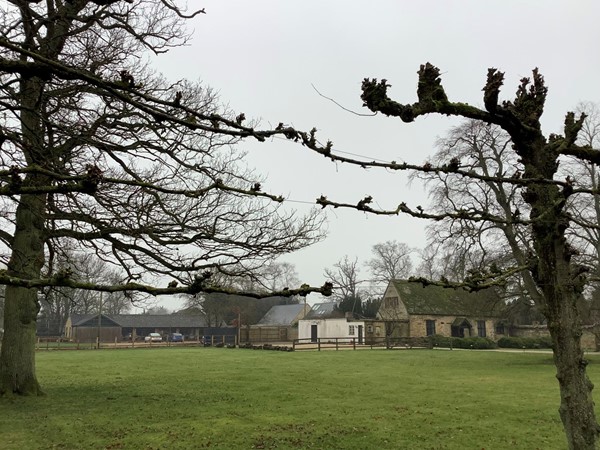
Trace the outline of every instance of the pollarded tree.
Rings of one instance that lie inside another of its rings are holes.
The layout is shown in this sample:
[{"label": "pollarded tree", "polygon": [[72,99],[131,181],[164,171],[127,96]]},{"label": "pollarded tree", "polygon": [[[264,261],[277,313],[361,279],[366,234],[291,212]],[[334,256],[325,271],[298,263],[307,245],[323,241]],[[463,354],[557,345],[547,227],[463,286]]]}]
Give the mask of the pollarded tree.
[{"label": "pollarded tree", "polygon": [[[425,219],[442,220],[449,218],[468,220],[472,222],[504,225],[510,222],[527,227],[531,242],[531,250],[523,255],[523,263],[498,273],[494,270],[468,277],[460,286],[470,289],[478,289],[503,282],[506,278],[520,272],[527,272],[534,283],[532,295],[539,309],[546,317],[553,344],[553,350],[561,399],[559,411],[570,449],[596,449],[600,427],[596,420],[592,395],[593,386],[586,373],[587,362],[580,345],[582,330],[578,307],[588,280],[585,268],[573,259],[575,251],[568,241],[567,232],[573,219],[565,206],[573,195],[598,195],[597,190],[577,185],[576,180],[561,177],[558,171],[560,160],[567,155],[592,164],[600,164],[600,154],[589,147],[576,144],[586,116],[572,113],[566,115],[563,134],[543,135],[540,122],[547,94],[543,76],[535,69],[532,78],[523,78],[512,101],[498,101],[505,75],[496,69],[489,69],[484,89],[483,108],[449,100],[442,85],[439,69],[428,63],[420,66],[417,92],[418,100],[412,104],[401,104],[388,97],[388,80],[364,79],[361,99],[370,110],[411,122],[423,115],[438,114],[457,116],[500,127],[509,135],[512,142],[510,150],[515,154],[521,168],[519,177],[503,173],[483,175],[462,166],[460,160],[450,160],[439,166],[390,162],[362,161],[337,155],[331,146],[308,145],[315,151],[332,159],[366,167],[381,167],[390,170],[414,170],[425,173],[456,173],[470,180],[472,186],[480,186],[490,180],[512,189],[516,186],[527,207],[528,215],[509,216],[491,211],[469,208],[439,212],[430,212],[402,203],[392,210],[378,210],[372,207],[373,199],[369,196],[354,204],[335,202],[323,196],[316,201],[322,206],[348,207],[376,214],[396,215],[402,213]],[[589,224],[593,228],[598,228],[598,224]],[[451,283],[439,282],[450,287]],[[432,282],[422,279],[423,284]]]},{"label": "pollarded tree", "polygon": [[[4,338],[0,356],[0,394],[38,394],[40,390],[35,373],[34,354],[36,319],[39,309],[38,288],[54,286],[111,292],[166,294],[230,291],[211,282],[210,273],[241,267],[249,270],[282,253],[307,246],[320,237],[320,217],[314,212],[302,218],[278,208],[284,198],[263,192],[260,178],[243,166],[242,155],[232,146],[245,136],[263,141],[274,134],[311,143],[315,134],[298,132],[281,124],[272,130],[259,130],[241,114],[235,114],[220,106],[215,93],[198,83],[168,82],[144,63],[147,51],[157,55],[186,42],[185,22],[205,11],[187,13],[169,0],[49,0],[45,2],[11,0],[0,5],[0,235],[1,255],[7,270],[0,272],[0,284],[7,285],[4,313]],[[77,254],[94,253],[98,258],[122,268],[127,275],[122,283],[109,283],[77,279],[69,268],[55,271],[54,256],[65,246]],[[290,295],[330,290],[305,286],[280,293]]]}]

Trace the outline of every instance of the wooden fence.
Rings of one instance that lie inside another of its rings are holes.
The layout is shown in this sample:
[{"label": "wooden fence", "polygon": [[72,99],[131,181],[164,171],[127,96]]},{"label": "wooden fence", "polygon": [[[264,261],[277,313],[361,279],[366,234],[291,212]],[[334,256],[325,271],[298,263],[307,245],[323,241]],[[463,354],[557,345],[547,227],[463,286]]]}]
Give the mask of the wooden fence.
[{"label": "wooden fence", "polygon": [[381,337],[383,338],[369,338],[368,342],[363,339],[363,343],[359,343],[358,338],[350,337],[330,337],[326,338],[317,338],[316,341],[309,338],[299,339],[293,340],[293,346],[294,350],[329,350],[352,349],[352,350],[363,349],[383,348],[392,349],[409,349],[414,347],[423,348],[432,348],[430,339],[425,337],[401,338]]},{"label": "wooden fence", "polygon": [[80,340],[73,340],[69,341],[59,337],[38,337],[36,344],[36,350],[77,350],[100,349],[148,348],[203,346],[223,346],[229,344],[238,344],[236,335],[212,335],[203,337],[205,339],[187,340],[182,342],[160,341],[162,342],[142,341],[123,341],[116,338],[112,342],[98,341],[98,339]]}]

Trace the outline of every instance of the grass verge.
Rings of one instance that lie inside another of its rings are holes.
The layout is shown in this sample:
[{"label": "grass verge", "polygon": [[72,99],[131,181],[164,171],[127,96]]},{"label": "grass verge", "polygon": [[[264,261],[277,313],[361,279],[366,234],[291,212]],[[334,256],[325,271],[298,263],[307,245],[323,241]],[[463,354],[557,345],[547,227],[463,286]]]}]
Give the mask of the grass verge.
[{"label": "grass verge", "polygon": [[[559,399],[554,367],[549,354],[430,350],[390,351],[296,352],[292,353],[214,348],[167,348],[39,353],[37,359],[39,379],[47,395],[41,398],[19,398],[12,401],[0,400],[0,449],[188,449],[203,448],[226,449],[314,448],[327,449],[563,449],[565,442],[557,410]],[[600,380],[600,358],[592,355],[589,370],[592,381]]]}]

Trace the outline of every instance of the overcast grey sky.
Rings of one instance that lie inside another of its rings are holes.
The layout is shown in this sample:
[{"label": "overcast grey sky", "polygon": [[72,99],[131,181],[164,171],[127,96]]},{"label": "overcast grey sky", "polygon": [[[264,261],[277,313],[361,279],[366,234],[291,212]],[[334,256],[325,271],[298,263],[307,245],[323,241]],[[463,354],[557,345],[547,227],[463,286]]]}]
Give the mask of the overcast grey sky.
[{"label": "overcast grey sky", "polygon": [[[260,119],[264,127],[282,122],[306,130],[317,127],[321,141],[333,140],[334,149],[374,158],[421,163],[433,153],[433,143],[457,120],[430,116],[410,125],[384,116],[360,117],[350,114],[316,94],[310,84],[348,108],[365,113],[360,100],[360,83],[364,77],[386,78],[393,85],[389,93],[402,103],[415,102],[418,65],[429,61],[440,68],[449,99],[479,105],[488,67],[496,67],[507,73],[503,98],[511,98],[521,77],[530,75],[532,68],[539,67],[550,89],[543,125],[545,132],[560,132],[565,113],[583,100],[600,101],[598,82],[600,58],[597,48],[600,36],[600,1],[447,0],[443,1],[315,1],[206,0],[188,2],[207,11],[192,22],[195,32],[190,45],[157,58],[155,66],[170,78],[199,79],[221,92],[221,100],[250,118]],[[241,146],[249,151],[248,163],[269,178],[263,188],[296,201],[312,202],[322,194],[333,200],[355,203],[366,195],[372,195],[379,206],[392,209],[403,200],[410,206],[428,203],[421,185],[408,186],[405,175],[338,165],[299,146],[278,140],[263,145],[248,141]],[[328,210],[329,236],[324,242],[282,259],[296,264],[301,280],[318,286],[324,281],[323,272],[346,254],[366,262],[373,244],[394,239],[418,247],[425,246],[425,222],[403,216],[382,218],[351,211]],[[292,203],[300,212],[311,206],[300,203]]]}]

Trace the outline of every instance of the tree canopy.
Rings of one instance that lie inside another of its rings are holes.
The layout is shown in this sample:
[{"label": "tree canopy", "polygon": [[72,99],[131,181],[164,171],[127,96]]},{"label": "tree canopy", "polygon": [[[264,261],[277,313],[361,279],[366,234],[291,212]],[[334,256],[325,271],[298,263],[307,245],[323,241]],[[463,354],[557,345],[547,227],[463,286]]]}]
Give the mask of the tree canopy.
[{"label": "tree canopy", "polygon": [[[282,124],[270,129],[259,129],[255,123],[223,106],[210,88],[196,82],[166,80],[149,66],[147,54],[157,55],[188,42],[187,21],[202,14],[203,10],[187,11],[168,0],[116,1],[85,0],[34,2],[16,0],[0,5],[0,221],[0,257],[7,269],[0,271],[0,284],[7,285],[4,318],[5,331],[0,359],[0,393],[38,393],[39,389],[34,370],[35,323],[40,306],[37,290],[48,286],[111,292],[162,294],[197,294],[201,292],[238,292],[218,285],[212,278],[215,273],[235,274],[248,273],[280,254],[302,248],[321,238],[321,217],[316,210],[303,217],[280,207],[284,197],[263,191],[262,178],[243,165],[243,154],[235,146],[243,137],[262,141],[277,135],[300,141],[314,140],[314,134],[297,131]],[[123,273],[118,280],[84,280],[74,268],[58,264],[67,250],[77,258],[90,253]],[[311,292],[330,293],[330,286],[316,287],[292,286],[278,295],[306,295]],[[253,297],[265,297],[265,292],[245,292]]]}]

